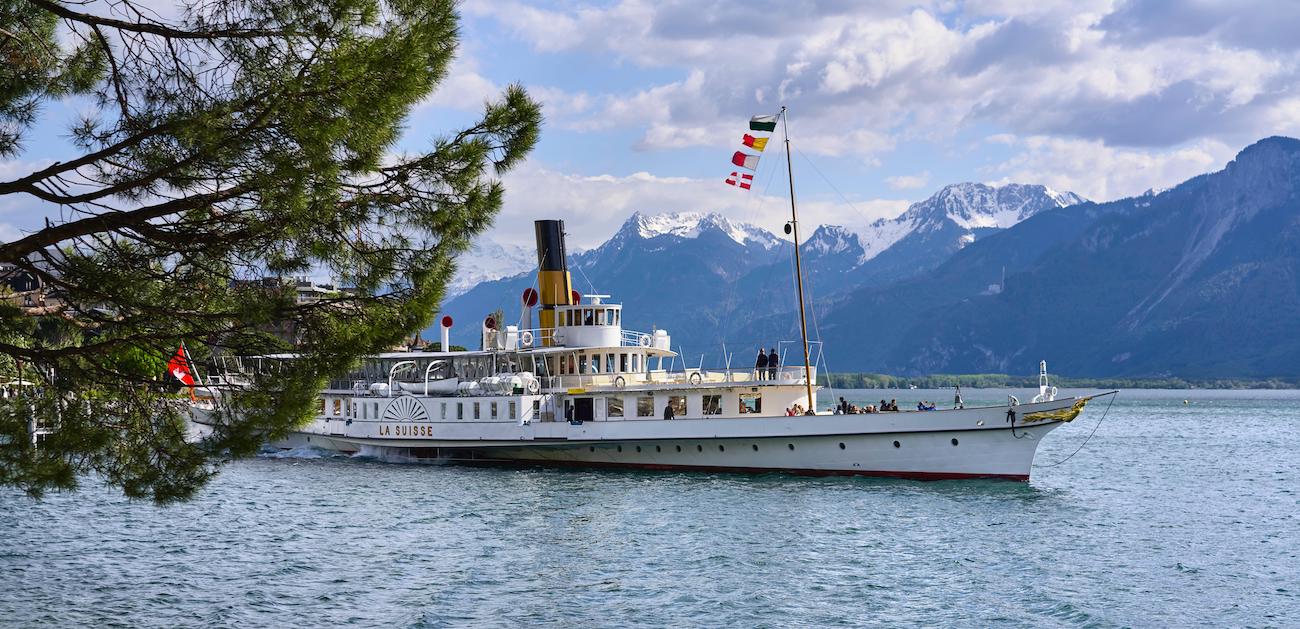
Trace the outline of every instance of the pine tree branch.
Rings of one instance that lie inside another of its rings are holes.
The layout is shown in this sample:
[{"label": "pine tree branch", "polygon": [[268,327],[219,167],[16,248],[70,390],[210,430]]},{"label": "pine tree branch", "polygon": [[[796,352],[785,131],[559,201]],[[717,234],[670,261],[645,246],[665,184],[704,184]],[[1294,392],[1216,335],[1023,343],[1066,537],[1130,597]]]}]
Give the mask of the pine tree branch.
[{"label": "pine tree branch", "polygon": [[254,39],[284,37],[290,37],[296,35],[292,31],[276,29],[253,29],[227,28],[189,31],[170,27],[153,22],[138,22],[102,17],[74,11],[57,2],[46,0],[27,0],[32,3],[59,17],[88,25],[108,27],[127,32],[144,33],[175,39],[205,40],[222,39]]}]

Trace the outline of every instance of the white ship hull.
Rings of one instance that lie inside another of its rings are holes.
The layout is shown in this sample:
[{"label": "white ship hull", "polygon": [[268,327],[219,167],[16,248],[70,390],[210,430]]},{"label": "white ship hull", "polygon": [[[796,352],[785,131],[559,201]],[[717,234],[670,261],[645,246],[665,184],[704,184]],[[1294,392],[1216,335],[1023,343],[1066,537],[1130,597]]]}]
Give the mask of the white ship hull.
[{"label": "white ship hull", "polygon": [[391,458],[484,465],[511,464],[615,468],[749,472],[782,472],[813,475],[857,475],[928,479],[991,478],[1027,480],[1039,440],[1063,422],[1047,420],[1010,425],[1006,412],[1013,409],[1019,418],[1036,413],[1072,409],[1075,398],[1042,403],[939,411],[789,417],[602,421],[579,423],[553,422],[521,424],[513,421],[485,422],[409,422],[394,431],[392,422],[359,422],[312,427],[276,445],[287,448],[304,446]]}]

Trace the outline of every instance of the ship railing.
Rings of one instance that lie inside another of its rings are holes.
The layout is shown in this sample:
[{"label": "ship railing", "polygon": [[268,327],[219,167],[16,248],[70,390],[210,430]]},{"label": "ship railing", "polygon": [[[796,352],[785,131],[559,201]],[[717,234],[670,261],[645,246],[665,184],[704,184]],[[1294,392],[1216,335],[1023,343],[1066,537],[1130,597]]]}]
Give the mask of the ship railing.
[{"label": "ship railing", "polygon": [[624,329],[621,331],[620,344],[624,347],[650,347],[653,342],[653,336],[647,333]]},{"label": "ship railing", "polygon": [[[516,340],[516,349],[524,349],[563,344],[555,342],[554,329],[531,328],[519,331]],[[652,334],[632,330],[620,329],[620,347],[651,347],[654,339]]]},{"label": "ship railing", "polygon": [[[805,371],[803,365],[792,365],[778,368],[775,374],[765,369],[760,373],[755,369],[690,369],[679,371],[652,370],[648,372],[628,373],[606,373],[571,374],[541,377],[541,383],[545,388],[554,389],[619,388],[620,378],[623,387],[645,385],[685,385],[734,384],[749,385],[772,384],[805,384]],[[811,371],[815,383],[817,368],[813,367]]]}]

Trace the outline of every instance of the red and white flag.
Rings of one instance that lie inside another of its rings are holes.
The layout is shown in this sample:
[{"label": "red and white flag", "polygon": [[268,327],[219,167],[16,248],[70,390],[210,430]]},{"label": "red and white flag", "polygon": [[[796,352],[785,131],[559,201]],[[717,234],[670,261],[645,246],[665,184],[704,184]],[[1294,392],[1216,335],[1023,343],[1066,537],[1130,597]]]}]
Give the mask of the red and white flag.
[{"label": "red and white flag", "polygon": [[167,367],[169,373],[182,383],[193,388],[196,383],[189,365],[186,353],[183,344],[178,349],[176,353],[169,361]]},{"label": "red and white flag", "polygon": [[743,174],[733,171],[725,181],[728,185],[737,186],[742,189],[747,190],[751,189],[753,177],[751,174]]},{"label": "red and white flag", "polygon": [[753,155],[749,155],[740,151],[736,151],[733,156],[732,163],[737,166],[751,170],[756,170],[759,160],[759,156]]}]

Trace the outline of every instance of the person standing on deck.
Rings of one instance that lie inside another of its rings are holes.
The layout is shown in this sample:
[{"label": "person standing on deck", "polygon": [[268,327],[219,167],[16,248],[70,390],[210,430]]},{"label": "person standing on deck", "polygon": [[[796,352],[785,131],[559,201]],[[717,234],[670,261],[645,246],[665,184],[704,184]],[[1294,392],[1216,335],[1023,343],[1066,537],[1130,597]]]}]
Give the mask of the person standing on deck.
[{"label": "person standing on deck", "polygon": [[759,353],[756,359],[755,367],[758,380],[764,380],[766,369],[768,365],[768,358],[765,354],[763,349],[761,347]]},{"label": "person standing on deck", "polygon": [[777,376],[777,371],[780,363],[780,359],[777,353],[776,347],[770,350],[767,363],[768,365],[768,379],[775,380]]}]

